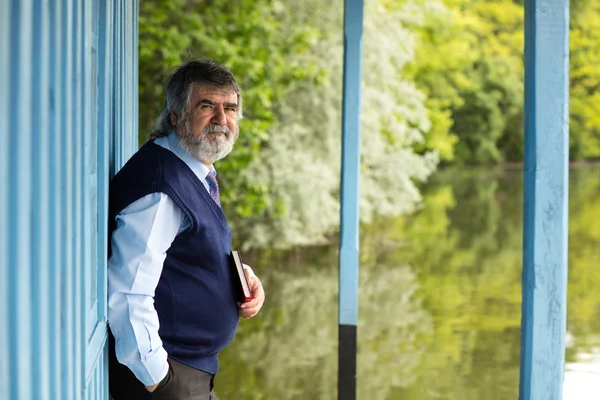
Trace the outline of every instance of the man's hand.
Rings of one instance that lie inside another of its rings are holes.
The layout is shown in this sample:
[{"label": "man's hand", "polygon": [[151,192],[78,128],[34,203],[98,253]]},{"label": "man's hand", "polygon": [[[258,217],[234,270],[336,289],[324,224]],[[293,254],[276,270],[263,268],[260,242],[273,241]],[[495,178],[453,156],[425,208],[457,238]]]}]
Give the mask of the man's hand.
[{"label": "man's hand", "polygon": [[244,272],[248,281],[252,297],[250,301],[241,304],[239,310],[239,317],[247,319],[254,317],[260,310],[265,300],[265,295],[264,290],[260,281],[256,276],[250,276],[249,271],[244,267]]},{"label": "man's hand", "polygon": [[160,385],[168,379],[169,379],[169,375],[171,374],[171,368],[169,364],[169,370],[168,368],[167,374],[162,380],[155,384],[149,386],[145,386],[146,389],[151,393],[155,391],[158,387]]},{"label": "man's hand", "polygon": [[159,382],[155,384],[150,386],[145,386],[146,388],[149,392],[153,392],[158,386],[161,383]]}]

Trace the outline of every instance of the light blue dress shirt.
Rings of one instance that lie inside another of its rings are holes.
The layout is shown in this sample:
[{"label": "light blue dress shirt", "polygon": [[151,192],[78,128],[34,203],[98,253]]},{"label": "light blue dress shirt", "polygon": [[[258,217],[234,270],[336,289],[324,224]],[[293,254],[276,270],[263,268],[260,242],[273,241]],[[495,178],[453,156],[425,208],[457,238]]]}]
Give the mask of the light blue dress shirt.
[{"label": "light blue dress shirt", "polygon": [[[149,386],[160,382],[168,372],[167,354],[158,333],[159,329],[159,321],[154,306],[154,293],[160,277],[167,251],[178,234],[189,228],[190,222],[183,212],[169,196],[163,193],[151,193],[134,202],[121,211],[116,217],[117,226],[113,233],[111,241],[112,254],[108,262],[108,318],[111,330],[116,340],[116,355],[119,362],[127,366],[143,384]],[[177,136],[172,132],[169,136],[156,139],[154,143],[173,152],[193,171],[208,191],[210,186],[205,177],[210,173],[217,174],[213,167],[208,167],[193,157],[180,146]],[[245,265],[251,275],[254,275],[251,269]]]}]

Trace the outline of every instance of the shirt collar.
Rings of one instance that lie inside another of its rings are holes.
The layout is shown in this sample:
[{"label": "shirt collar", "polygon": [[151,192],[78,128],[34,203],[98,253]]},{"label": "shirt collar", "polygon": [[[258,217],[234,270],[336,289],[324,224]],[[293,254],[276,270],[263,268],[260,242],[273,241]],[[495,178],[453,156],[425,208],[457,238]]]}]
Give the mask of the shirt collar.
[{"label": "shirt collar", "polygon": [[185,162],[188,166],[201,181],[204,181],[209,172],[213,173],[216,177],[217,172],[212,164],[209,168],[203,163],[188,153],[185,149],[181,147],[178,136],[172,130],[168,136],[168,140],[169,146],[172,150],[181,160]]}]

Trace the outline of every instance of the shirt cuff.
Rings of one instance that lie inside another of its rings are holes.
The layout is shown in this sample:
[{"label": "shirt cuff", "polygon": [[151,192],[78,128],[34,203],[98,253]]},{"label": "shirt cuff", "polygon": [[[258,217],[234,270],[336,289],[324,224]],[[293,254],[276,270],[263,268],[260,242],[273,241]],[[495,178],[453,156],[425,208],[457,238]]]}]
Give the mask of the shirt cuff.
[{"label": "shirt cuff", "polygon": [[166,377],[169,369],[169,365],[167,359],[168,355],[166,351],[163,347],[161,347],[147,356],[142,362],[144,367],[142,371],[133,371],[137,378],[139,380],[146,386],[151,386],[160,382]]}]

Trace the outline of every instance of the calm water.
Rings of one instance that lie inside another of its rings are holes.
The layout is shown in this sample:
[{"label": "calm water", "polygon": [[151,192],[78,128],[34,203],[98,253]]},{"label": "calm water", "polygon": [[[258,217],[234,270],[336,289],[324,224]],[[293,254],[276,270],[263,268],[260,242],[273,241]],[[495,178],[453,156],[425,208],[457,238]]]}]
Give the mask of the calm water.
[{"label": "calm water", "polygon": [[[435,400],[515,400],[518,394],[521,279],[522,170],[476,170],[458,173],[440,172],[424,190],[424,208],[411,217],[380,219],[362,227],[359,319],[358,392],[360,400]],[[330,245],[276,254],[265,251],[246,256],[262,279],[269,297],[260,317],[242,322],[234,342],[221,356],[222,368],[217,381],[220,399],[337,399],[337,242]],[[571,170],[567,374],[571,385],[582,390],[581,375],[572,371],[600,372],[600,208],[600,167]],[[588,398],[600,398],[600,377],[598,373],[597,386],[587,384],[585,392],[595,389],[597,395]],[[565,392],[565,400],[580,399]]]}]

